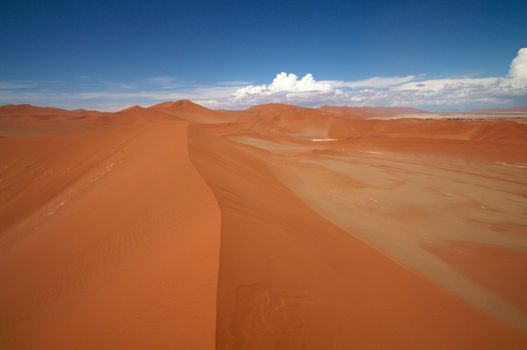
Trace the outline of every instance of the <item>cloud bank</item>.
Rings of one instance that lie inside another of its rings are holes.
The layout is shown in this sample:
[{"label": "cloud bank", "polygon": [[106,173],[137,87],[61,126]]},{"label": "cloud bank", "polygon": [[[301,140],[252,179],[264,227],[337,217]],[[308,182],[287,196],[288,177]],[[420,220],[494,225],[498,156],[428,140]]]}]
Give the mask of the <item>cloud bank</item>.
[{"label": "cloud bank", "polygon": [[316,81],[311,74],[307,74],[299,80],[295,74],[279,73],[270,85],[249,85],[235,90],[230,97],[224,103],[234,105],[247,105],[274,102],[315,105],[326,104],[346,105],[399,106],[442,106],[510,104],[519,98],[527,99],[527,48],[521,48],[511,63],[508,76],[498,77],[472,78],[471,77],[423,79],[414,75],[389,77],[374,77],[367,79],[355,81],[342,81],[334,80]]},{"label": "cloud bank", "polygon": [[228,81],[207,85],[199,85],[185,82],[171,76],[159,76],[125,82],[115,82],[101,81],[84,76],[76,83],[54,84],[29,81],[0,81],[0,104],[15,103],[27,103],[58,106],[68,108],[91,108],[103,110],[116,110],[134,104],[148,105],[170,100],[189,99],[212,108],[244,108],[252,105],[266,103],[284,103],[308,106],[328,105],[373,106],[414,106],[432,109],[446,109],[472,107],[507,106],[517,104],[527,105],[527,48],[521,48],[510,64],[507,76],[487,77],[446,77],[429,79],[416,75],[384,77],[372,77],[367,79],[351,81],[337,80],[316,80],[310,72],[299,78],[296,74],[281,72],[268,84],[253,84],[242,81]]}]

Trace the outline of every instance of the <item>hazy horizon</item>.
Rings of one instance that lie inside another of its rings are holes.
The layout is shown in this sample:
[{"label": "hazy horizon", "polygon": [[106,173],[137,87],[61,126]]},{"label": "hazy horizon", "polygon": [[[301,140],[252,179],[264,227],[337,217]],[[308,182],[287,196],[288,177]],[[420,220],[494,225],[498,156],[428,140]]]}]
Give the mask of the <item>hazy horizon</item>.
[{"label": "hazy horizon", "polygon": [[433,111],[464,111],[483,108],[507,108],[527,105],[527,21],[522,17],[527,11],[527,3],[519,1],[495,2],[416,1],[352,3],[344,1],[220,2],[209,1],[181,2],[158,1],[151,3],[117,1],[113,2],[91,1],[79,3],[62,1],[8,1],[2,3],[0,36],[3,42],[0,70],[0,105],[25,103],[71,109],[81,108],[113,111],[137,104],[144,106],[186,98],[212,109],[240,109],[263,103],[284,103],[311,107],[323,105],[374,106],[407,106]]}]

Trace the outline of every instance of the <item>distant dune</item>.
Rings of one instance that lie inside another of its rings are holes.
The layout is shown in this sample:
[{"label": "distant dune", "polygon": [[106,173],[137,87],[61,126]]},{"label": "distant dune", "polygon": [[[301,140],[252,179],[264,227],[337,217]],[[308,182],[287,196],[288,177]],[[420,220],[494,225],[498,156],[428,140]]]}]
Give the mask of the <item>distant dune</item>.
[{"label": "distant dune", "polygon": [[359,116],[363,118],[384,117],[391,117],[401,115],[409,115],[413,114],[426,113],[425,111],[414,108],[406,107],[353,107],[331,106],[323,106],[318,109],[333,114],[342,115]]},{"label": "distant dune", "polygon": [[496,109],[482,109],[476,110],[473,112],[488,113],[527,113],[527,106],[523,107],[508,108]]},{"label": "distant dune", "polygon": [[527,349],[527,119],[522,116],[490,120],[413,118],[428,112],[410,108],[334,107],[306,108],[280,104],[259,105],[241,111],[213,110],[185,100],[145,107],[133,106],[118,112],[74,111],[25,105],[0,105],[0,349],[499,349]]}]

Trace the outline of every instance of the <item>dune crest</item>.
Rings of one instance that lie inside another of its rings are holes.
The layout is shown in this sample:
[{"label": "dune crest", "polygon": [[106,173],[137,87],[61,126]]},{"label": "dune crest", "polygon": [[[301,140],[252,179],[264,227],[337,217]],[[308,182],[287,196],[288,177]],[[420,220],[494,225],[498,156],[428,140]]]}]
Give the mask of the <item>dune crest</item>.
[{"label": "dune crest", "polygon": [[[216,294],[220,230],[220,213],[213,195],[188,159],[186,140],[187,124],[182,122],[160,122],[83,134],[27,140],[21,145],[17,139],[1,139],[3,175],[20,176],[31,171],[31,177],[21,189],[13,185],[3,188],[2,198],[11,198],[2,205],[2,214],[8,216],[10,207],[21,216],[15,225],[3,230],[0,239],[0,282],[5,288],[1,288],[0,345],[10,349],[90,349],[103,348],[124,349],[167,348],[214,349]],[[46,179],[58,176],[61,189]],[[22,211],[25,205],[39,200],[31,210]],[[46,157],[48,151],[54,151],[54,158]]]},{"label": "dune crest", "polygon": [[471,113],[462,118],[439,118],[426,112],[401,108],[300,107],[280,104],[259,105],[240,111],[212,110],[185,100],[145,107],[134,106],[115,112],[46,108],[27,105],[0,106],[0,286],[0,342],[1,349],[135,349],[156,348],[201,349],[518,349],[527,348],[525,282],[527,210],[527,116],[480,118]]}]

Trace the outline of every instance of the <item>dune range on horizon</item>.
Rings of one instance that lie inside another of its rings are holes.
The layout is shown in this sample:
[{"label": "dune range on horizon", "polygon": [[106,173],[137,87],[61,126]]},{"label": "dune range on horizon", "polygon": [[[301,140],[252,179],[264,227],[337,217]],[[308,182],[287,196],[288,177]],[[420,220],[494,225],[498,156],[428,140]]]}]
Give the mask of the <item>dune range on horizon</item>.
[{"label": "dune range on horizon", "polygon": [[146,107],[134,106],[118,112],[61,109],[21,105],[0,105],[0,348],[11,349],[525,349],[527,345],[527,115],[523,109],[478,111],[450,117],[410,108],[362,108],[327,106],[310,108],[279,104],[258,105],[244,110],[211,110],[185,99]]}]

